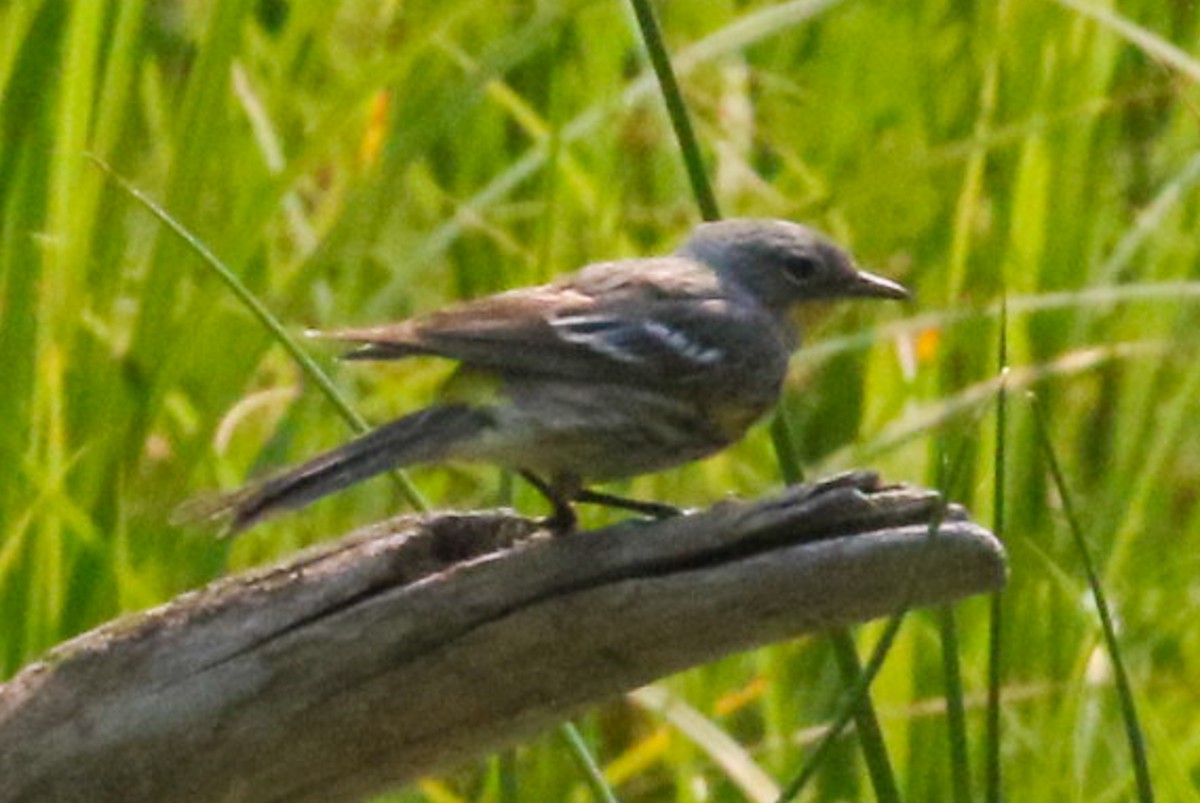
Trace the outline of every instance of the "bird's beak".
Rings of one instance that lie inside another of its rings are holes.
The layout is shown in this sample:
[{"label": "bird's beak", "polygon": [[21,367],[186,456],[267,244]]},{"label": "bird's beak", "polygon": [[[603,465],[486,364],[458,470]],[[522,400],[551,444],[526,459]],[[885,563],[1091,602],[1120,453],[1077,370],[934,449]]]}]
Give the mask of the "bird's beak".
[{"label": "bird's beak", "polygon": [[888,299],[905,300],[910,298],[911,294],[905,287],[889,279],[859,270],[856,275],[854,282],[846,294],[851,296],[872,297]]}]

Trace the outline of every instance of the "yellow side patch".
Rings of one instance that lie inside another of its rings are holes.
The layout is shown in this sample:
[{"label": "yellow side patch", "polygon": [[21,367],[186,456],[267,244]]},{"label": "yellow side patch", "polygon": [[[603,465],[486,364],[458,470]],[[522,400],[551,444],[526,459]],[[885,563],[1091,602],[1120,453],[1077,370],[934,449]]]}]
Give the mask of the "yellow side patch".
[{"label": "yellow side patch", "polygon": [[449,403],[462,403],[474,406],[493,404],[501,400],[502,381],[493,371],[469,366],[461,366],[450,375],[438,392],[439,400]]},{"label": "yellow side patch", "polygon": [[722,439],[731,442],[738,440],[744,435],[747,429],[771,409],[774,405],[750,404],[740,404],[732,403],[728,400],[723,400],[714,404],[709,404],[706,413],[709,421]]}]

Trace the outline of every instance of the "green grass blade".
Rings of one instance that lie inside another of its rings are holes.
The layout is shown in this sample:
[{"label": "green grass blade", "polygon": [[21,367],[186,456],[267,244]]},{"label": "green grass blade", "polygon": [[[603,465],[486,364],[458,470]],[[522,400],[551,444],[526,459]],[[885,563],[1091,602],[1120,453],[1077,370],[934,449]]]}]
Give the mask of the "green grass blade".
[{"label": "green grass blade", "polygon": [[[361,433],[369,429],[367,422],[355,411],[330,378],[291,334],[280,320],[251,292],[234,272],[201,241],[161,206],[127,181],[102,160],[93,156],[92,161],[105,172],[129,195],[145,208],[194,252],[287,352],[354,431]],[[429,506],[404,471],[392,472],[406,501],[417,510],[428,511]]]},{"label": "green grass blade", "polygon": [[1037,395],[1029,394],[1039,445],[1062,504],[1063,512],[1100,618],[1104,640],[1113,666],[1115,681],[1128,743],[1131,754],[1139,801],[1143,803],[1152,803],[1155,797],[1143,731],[1140,724],[1131,684],[1128,676],[1109,605],[1077,515],[1072,493],[1068,487],[1051,439],[1046,413]]},{"label": "green grass blade", "polygon": [[1086,2],[1082,0],[1056,0],[1059,4],[1071,9],[1093,20],[1116,33],[1140,49],[1153,59],[1178,71],[1194,83],[1200,83],[1200,61],[1156,34],[1105,7],[1098,3]]},{"label": "green grass blade", "polygon": [[[848,629],[839,629],[830,634],[836,662],[843,681],[847,687],[859,693],[851,696],[851,706],[857,734],[878,803],[899,803],[900,797],[895,775],[883,738],[877,714],[870,697],[869,683],[864,684],[862,679],[875,677],[865,672],[858,658],[852,635]],[[880,668],[886,655],[885,651],[879,658]],[[881,642],[881,647],[890,646],[889,642]],[[897,624],[902,617],[896,616]]]},{"label": "green grass blade", "polygon": [[685,164],[695,199],[705,220],[717,220],[720,216],[717,201],[709,181],[698,141],[662,38],[661,29],[649,0],[631,0],[639,25],[642,38],[650,58]]},{"label": "green grass blade", "polygon": [[[860,669],[853,643],[848,644],[835,634],[832,639],[839,664],[846,664],[845,669],[853,672],[855,680],[846,687],[845,701],[803,766],[791,781],[784,786],[777,803],[789,803],[797,797],[815,777],[824,762],[826,754],[851,722],[862,720],[862,699],[868,699],[871,684],[880,671],[904,620],[904,614],[900,613],[890,619],[867,664]],[[890,797],[881,796],[878,785],[876,789],[877,800],[899,801],[898,792],[893,784],[882,787]]]},{"label": "green grass blade", "polygon": [[[985,800],[989,803],[1001,803],[1003,785],[1001,759],[1002,738],[1000,717],[1003,676],[1002,638],[1003,634],[1003,591],[996,591],[989,600],[987,661],[987,699],[985,717]],[[998,371],[1000,379],[996,397],[995,459],[993,481],[993,532],[1003,543],[1005,531],[1006,479],[1007,473],[1007,385],[1005,381],[1008,371],[1008,322],[1006,296],[1002,296],[999,322],[998,349]]]},{"label": "green grass blade", "polygon": [[[852,691],[844,711],[845,723],[852,719],[856,722],[856,732],[877,798],[882,803],[900,801],[895,776],[870,695],[870,683],[878,671],[896,635],[891,626],[877,647],[869,666],[873,671],[864,672],[859,663],[853,637],[847,628],[834,629],[829,635],[843,684]],[[785,484],[796,484],[801,478],[792,471],[801,464],[781,410],[772,426],[773,445]],[[780,802],[791,800],[803,787],[815,770],[816,763],[828,748],[823,740],[822,746],[813,753],[808,764],[798,774],[795,780],[786,786]],[[893,623],[897,631],[903,615],[898,615]],[[837,736],[834,732],[826,739],[830,742]]]},{"label": "green grass blade", "polygon": [[[952,795],[956,803],[967,803],[971,798],[971,791],[965,696],[960,658],[962,646],[959,636],[957,618],[953,606],[946,605],[938,608],[938,625],[941,642],[942,668],[946,702],[946,723],[948,742],[948,760],[952,785]],[[960,480],[965,474],[972,438],[963,438],[951,459],[938,461],[939,472],[938,487],[943,499],[956,498]],[[936,537],[936,532],[943,510],[931,528],[930,538]],[[985,410],[980,406],[979,418]]]},{"label": "green grass blade", "polygon": [[568,722],[560,726],[560,733],[568,745],[577,765],[584,775],[593,794],[604,803],[619,803],[619,800],[605,778],[602,771],[579,731],[573,723]]},{"label": "green grass blade", "polygon": [[954,609],[948,605],[938,609],[947,711],[947,727],[949,747],[949,762],[953,787],[953,799],[958,803],[968,803],[971,798],[967,732],[961,664],[959,658],[961,651],[957,622]]},{"label": "green grass blade", "polygon": [[778,787],[752,754],[728,732],[681,697],[675,694],[664,684],[658,683],[642,687],[626,694],[628,699],[663,719],[684,736],[690,744],[695,745],[715,765],[719,767],[728,781],[737,786],[748,800],[768,803],[777,799],[779,794]]}]

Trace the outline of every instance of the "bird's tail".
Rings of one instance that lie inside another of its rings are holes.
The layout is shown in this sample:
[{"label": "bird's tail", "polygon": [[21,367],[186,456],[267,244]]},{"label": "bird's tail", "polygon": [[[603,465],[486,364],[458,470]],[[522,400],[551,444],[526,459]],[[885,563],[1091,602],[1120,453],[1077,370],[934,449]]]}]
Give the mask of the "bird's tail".
[{"label": "bird's tail", "polygon": [[173,518],[176,522],[227,521],[226,535],[232,535],[277,512],[301,507],[357,482],[393,468],[439,460],[450,456],[458,445],[482,432],[491,421],[484,411],[461,404],[432,406],[382,426],[296,467],[228,494],[192,500],[181,507]]}]

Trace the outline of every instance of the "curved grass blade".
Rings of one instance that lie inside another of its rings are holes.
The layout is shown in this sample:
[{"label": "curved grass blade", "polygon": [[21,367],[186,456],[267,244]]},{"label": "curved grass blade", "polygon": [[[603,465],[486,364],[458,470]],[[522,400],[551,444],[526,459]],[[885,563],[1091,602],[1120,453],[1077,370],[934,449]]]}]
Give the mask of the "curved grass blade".
[{"label": "curved grass blade", "polygon": [[[296,362],[306,376],[310,378],[353,430],[360,433],[368,431],[369,425],[349,404],[328,376],[275,316],[207,246],[156,202],[130,183],[103,160],[94,155],[88,155],[92,162],[114,180],[120,188],[144,207],[198,255],[201,259]],[[407,503],[423,513],[431,508],[403,471],[397,471],[392,474]]]},{"label": "curved grass blade", "polygon": [[1037,396],[1030,392],[1029,397],[1038,441],[1062,505],[1062,510],[1082,565],[1100,620],[1104,641],[1112,663],[1116,688],[1132,758],[1139,802],[1152,803],[1155,796],[1150,774],[1144,735],[1137,712],[1132,690],[1116,634],[1110,609],[1079,521],[1071,493],[1067,485],[1051,440],[1045,410]]}]

